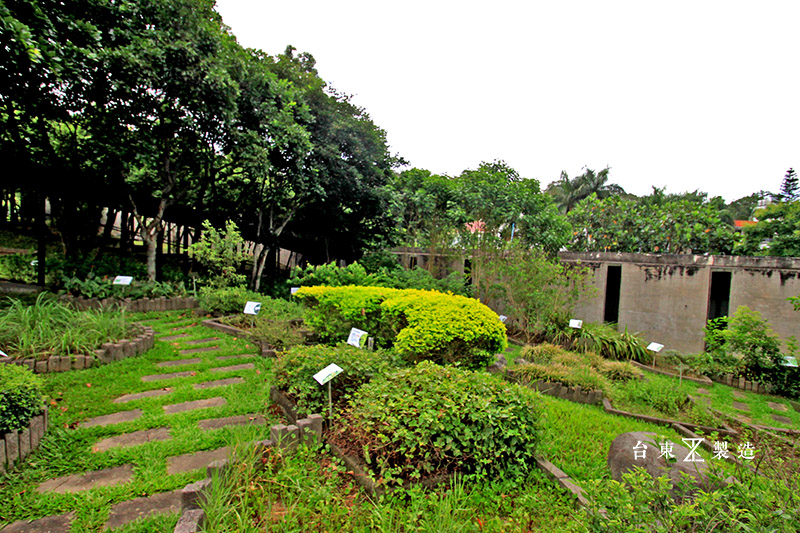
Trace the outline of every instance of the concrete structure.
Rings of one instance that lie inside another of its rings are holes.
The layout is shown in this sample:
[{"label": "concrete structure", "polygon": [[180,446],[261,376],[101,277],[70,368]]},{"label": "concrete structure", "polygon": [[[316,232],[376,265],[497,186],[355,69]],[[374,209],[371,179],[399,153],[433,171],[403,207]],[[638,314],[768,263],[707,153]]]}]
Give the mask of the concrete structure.
[{"label": "concrete structure", "polygon": [[800,315],[786,299],[800,294],[800,258],[636,254],[624,253],[580,253],[562,252],[558,256],[564,261],[590,267],[594,272],[594,285],[598,290],[594,298],[578,303],[574,317],[593,322],[611,321],[640,334],[647,340],[664,344],[666,349],[673,349],[688,353],[699,352],[704,348],[703,329],[707,319],[733,314],[739,306],[746,306],[761,313],[778,335],[785,339],[792,335],[800,337]]}]

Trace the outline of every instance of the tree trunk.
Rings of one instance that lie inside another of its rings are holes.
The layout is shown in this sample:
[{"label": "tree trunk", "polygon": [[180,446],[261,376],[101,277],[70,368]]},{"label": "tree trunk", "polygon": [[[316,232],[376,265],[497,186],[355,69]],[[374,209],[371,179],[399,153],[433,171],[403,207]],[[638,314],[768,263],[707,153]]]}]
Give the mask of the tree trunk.
[{"label": "tree trunk", "polygon": [[38,219],[38,229],[37,234],[38,238],[37,263],[37,284],[41,286],[45,286],[46,262],[46,247],[47,241],[46,234],[47,230],[46,219],[46,199],[43,194],[39,194],[38,202],[39,206]]}]

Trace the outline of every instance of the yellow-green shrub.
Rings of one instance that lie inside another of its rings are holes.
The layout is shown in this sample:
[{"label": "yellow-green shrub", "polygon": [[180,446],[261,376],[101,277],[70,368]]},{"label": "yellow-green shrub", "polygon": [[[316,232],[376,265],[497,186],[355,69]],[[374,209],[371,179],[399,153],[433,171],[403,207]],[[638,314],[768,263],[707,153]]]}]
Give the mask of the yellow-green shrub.
[{"label": "yellow-green shrub", "polygon": [[507,346],[505,327],[492,310],[474,299],[435,291],[352,286],[340,287],[317,287],[302,288],[296,294],[310,309],[306,322],[324,339],[332,341],[345,339],[352,326],[369,332],[380,346],[392,346],[410,361],[430,360],[442,364],[458,363],[471,368],[483,368],[491,362],[494,354],[503,351]]}]

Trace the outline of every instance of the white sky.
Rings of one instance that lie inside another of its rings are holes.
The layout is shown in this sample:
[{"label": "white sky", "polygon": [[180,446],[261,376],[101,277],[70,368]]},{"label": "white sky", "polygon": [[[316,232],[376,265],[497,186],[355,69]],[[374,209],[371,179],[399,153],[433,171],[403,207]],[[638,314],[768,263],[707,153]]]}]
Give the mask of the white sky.
[{"label": "white sky", "polygon": [[391,150],[418,167],[453,176],[484,161],[503,159],[524,177],[538,178],[544,188],[565,169],[572,178],[585,166],[597,170],[611,166],[611,181],[636,194],[648,194],[652,185],[665,186],[671,193],[698,189],[733,200],[762,189],[776,192],[788,167],[800,168],[800,76],[798,68],[800,1],[628,1],[592,0],[504,1],[406,1],[217,0],[217,9],[242,45],[278,55],[289,44],[316,57],[319,74],[336,89],[355,96],[354,103],[366,108],[375,123],[386,131]]}]

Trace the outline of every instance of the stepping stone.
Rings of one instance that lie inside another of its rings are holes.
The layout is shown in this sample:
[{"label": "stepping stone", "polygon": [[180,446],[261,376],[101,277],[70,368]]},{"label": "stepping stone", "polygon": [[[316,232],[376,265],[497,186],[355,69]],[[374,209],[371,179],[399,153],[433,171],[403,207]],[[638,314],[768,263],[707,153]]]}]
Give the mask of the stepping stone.
[{"label": "stepping stone", "polygon": [[210,381],[194,384],[193,387],[194,389],[199,390],[216,387],[237,384],[244,383],[244,379],[240,377],[234,377],[225,379]]},{"label": "stepping stone", "polygon": [[253,425],[264,425],[265,423],[263,416],[256,414],[248,414],[242,415],[202,420],[198,421],[198,427],[202,430],[208,430],[217,429],[228,426]]},{"label": "stepping stone", "polygon": [[108,520],[105,525],[106,530],[120,527],[137,519],[157,514],[163,514],[178,513],[181,509],[181,496],[182,488],[171,492],[161,493],[146,497],[142,497],[118,503],[113,506],[110,511]]},{"label": "stepping stone", "polygon": [[740,402],[733,401],[732,404],[733,408],[739,410],[746,411],[750,411],[750,407],[747,404]]},{"label": "stepping stone", "polygon": [[180,355],[185,355],[198,353],[216,351],[220,349],[217,345],[212,346],[197,348],[180,350]]},{"label": "stepping stone", "polygon": [[788,425],[792,425],[793,423],[792,419],[789,418],[781,415],[771,414],[772,418],[777,421]]},{"label": "stepping stone", "polygon": [[126,483],[132,479],[133,473],[133,468],[131,464],[127,464],[121,466],[95,471],[61,477],[44,482],[37,487],[36,491],[40,493],[48,492],[63,493],[77,492],[99,487],[106,487]]},{"label": "stepping stone", "polygon": [[788,407],[784,404],[776,403],[772,402],[768,402],[768,406],[772,409],[775,410],[784,411],[788,411]]},{"label": "stepping stone", "polygon": [[123,434],[101,440],[92,447],[92,452],[103,452],[115,447],[130,447],[149,442],[158,441],[169,440],[171,437],[169,433],[170,427],[160,427]]},{"label": "stepping stone", "polygon": [[251,354],[239,354],[241,355],[220,356],[216,357],[216,360],[222,361],[226,360],[239,359],[245,359],[257,357],[255,355]]},{"label": "stepping stone", "polygon": [[219,367],[210,369],[211,372],[222,372],[240,370],[251,369],[255,368],[253,363],[248,363],[244,364],[223,367]]},{"label": "stepping stone", "polygon": [[229,447],[224,447],[215,450],[195,452],[167,458],[167,474],[171,475],[183,472],[186,472],[207,467],[211,463],[215,461],[227,458],[229,453]]},{"label": "stepping stone", "polygon": [[26,520],[17,521],[5,527],[2,531],[4,533],[60,533],[69,531],[71,523],[74,518],[74,512],[70,512],[65,514],[46,517],[30,521]]},{"label": "stepping stone", "polygon": [[211,338],[206,338],[187,341],[184,342],[184,344],[189,345],[193,345],[205,343],[217,340],[219,340],[219,337],[209,337]]},{"label": "stepping stone", "polygon": [[747,399],[747,395],[741,392],[734,390],[732,393],[734,397],[734,398],[741,399]]},{"label": "stepping stone", "polygon": [[154,390],[137,393],[123,395],[113,400],[112,403],[124,403],[144,398],[156,397],[168,394],[173,390],[170,388],[163,388]]},{"label": "stepping stone", "polygon": [[163,406],[163,409],[166,414],[172,414],[189,410],[208,408],[227,405],[226,399],[222,397],[215,397],[213,398],[191,401]]},{"label": "stepping stone", "polygon": [[80,423],[79,422],[79,427],[84,428],[98,426],[106,426],[131,421],[139,418],[142,414],[141,408],[128,411],[123,411],[106,415],[99,416]]},{"label": "stepping stone", "polygon": [[202,359],[196,358],[190,359],[176,360],[168,361],[156,364],[156,367],[165,367],[185,365],[200,363]]},{"label": "stepping stone", "polygon": [[190,335],[187,333],[181,333],[183,334],[179,334],[163,337],[158,337],[157,340],[166,341],[173,341],[181,339],[185,337],[188,337]]},{"label": "stepping stone", "polygon": [[707,390],[703,388],[698,388],[696,392],[698,394],[700,394],[707,395],[711,393]]},{"label": "stepping stone", "polygon": [[196,373],[193,371],[185,371],[181,372],[151,375],[141,377],[142,382],[149,382],[159,380],[170,379],[182,377],[187,377]]}]

